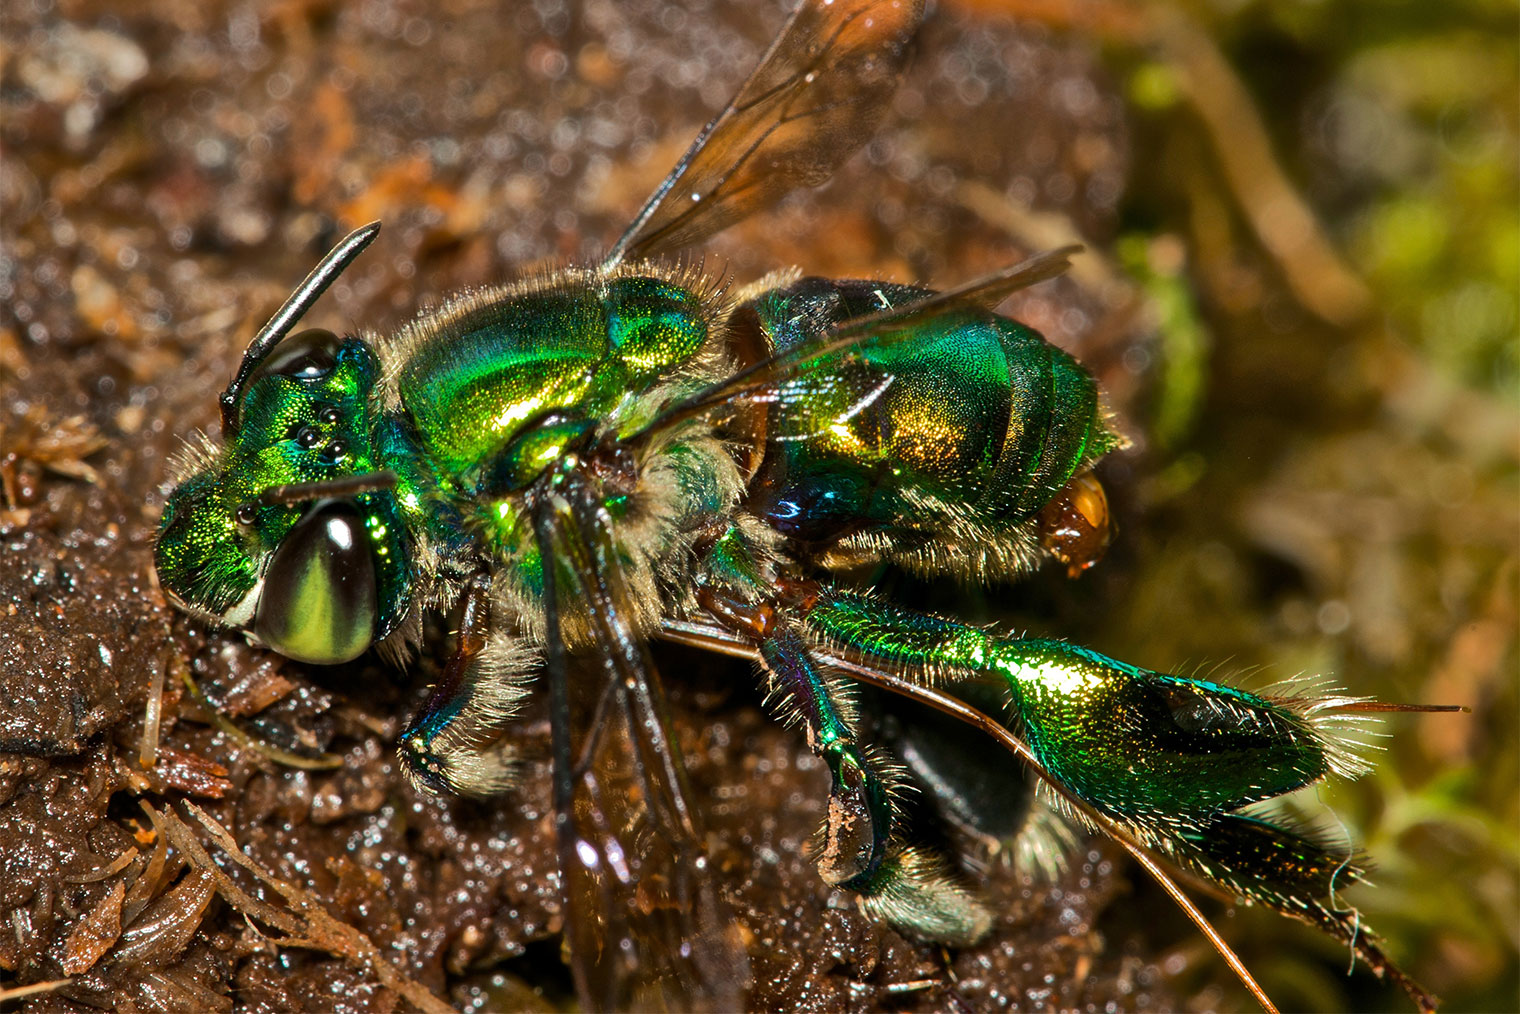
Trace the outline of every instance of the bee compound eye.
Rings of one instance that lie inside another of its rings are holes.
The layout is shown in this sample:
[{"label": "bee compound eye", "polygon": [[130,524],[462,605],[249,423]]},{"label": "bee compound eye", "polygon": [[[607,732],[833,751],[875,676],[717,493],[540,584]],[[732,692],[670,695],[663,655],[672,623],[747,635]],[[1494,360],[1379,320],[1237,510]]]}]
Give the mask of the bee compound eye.
[{"label": "bee compound eye", "polygon": [[360,516],[351,504],[335,502],[314,507],[283,539],[267,569],[255,619],[254,633],[268,646],[292,659],[319,664],[335,664],[348,661],[363,653],[373,640],[379,614],[375,568]]},{"label": "bee compound eye", "polygon": [[260,366],[257,375],[279,375],[302,381],[319,380],[331,373],[335,366],[341,339],[328,329],[312,328],[303,330],[286,339],[275,348]]}]

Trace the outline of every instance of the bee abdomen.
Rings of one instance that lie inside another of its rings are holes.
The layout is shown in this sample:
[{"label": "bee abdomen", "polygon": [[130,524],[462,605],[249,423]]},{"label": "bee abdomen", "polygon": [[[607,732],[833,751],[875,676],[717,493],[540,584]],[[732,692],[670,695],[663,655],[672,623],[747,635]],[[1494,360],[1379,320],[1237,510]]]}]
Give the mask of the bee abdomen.
[{"label": "bee abdomen", "polygon": [[[974,306],[961,305],[915,319],[808,365],[770,406],[764,425],[764,450],[751,482],[750,506],[771,525],[828,562],[849,563],[861,557],[894,557],[923,571],[968,570],[978,573],[1020,571],[1047,554],[1036,517],[1075,477],[1117,442],[1104,421],[1095,381],[1076,361],[1028,327]],[[759,333],[767,350],[784,350],[816,338],[838,323],[922,298],[928,290],[879,282],[807,278],[761,294],[738,309],[735,318],[741,354],[744,336]],[[974,559],[956,548],[970,545],[996,548]]]}]

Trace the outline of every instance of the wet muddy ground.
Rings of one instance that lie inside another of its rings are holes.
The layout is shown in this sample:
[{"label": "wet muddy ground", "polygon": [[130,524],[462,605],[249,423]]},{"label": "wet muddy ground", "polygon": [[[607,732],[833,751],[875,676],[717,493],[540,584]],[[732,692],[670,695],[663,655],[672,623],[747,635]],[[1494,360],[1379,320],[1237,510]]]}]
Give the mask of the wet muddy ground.
[{"label": "wet muddy ground", "polygon": [[[0,96],[0,463],[6,482],[0,537],[0,989],[69,979],[21,1002],[29,1010],[533,1009],[570,1004],[549,812],[544,715],[530,712],[520,729],[529,764],[521,790],[492,805],[419,795],[399,777],[391,749],[443,652],[442,626],[413,671],[395,674],[368,660],[329,671],[292,664],[170,610],[151,580],[151,541],[178,449],[193,430],[216,431],[215,399],[251,335],[342,230],[380,218],[382,236],[307,320],[336,329],[396,327],[441,292],[511,277],[527,263],[588,257],[605,246],[762,50],[786,5],[619,3],[279,3],[166,2],[147,7],[33,0],[7,10]],[[1055,886],[1029,883],[995,862],[984,875],[1000,919],[986,943],[950,955],[872,926],[822,884],[805,853],[828,783],[800,738],[768,719],[745,665],[660,648],[679,737],[705,814],[722,889],[749,941],[757,1008],[797,1010],[1165,1009],[1235,1004],[1223,971],[1150,888],[1132,886],[1113,847],[1082,848]],[[1101,256],[1010,308],[1095,369],[1138,444],[1107,471],[1132,547],[1069,587],[1054,571],[1009,594],[899,585],[903,597],[1076,638],[1147,664],[1227,656],[1231,636],[1254,665],[1275,624],[1298,625],[1301,645],[1339,622],[1314,595],[1277,592],[1336,564],[1263,550],[1285,542],[1335,555],[1342,533],[1304,529],[1299,508],[1342,457],[1313,454],[1313,429],[1319,377],[1361,368],[1346,347],[1298,339],[1285,373],[1251,353],[1226,359],[1222,384],[1276,404],[1271,426],[1211,432],[1170,467],[1146,437],[1157,399],[1156,322],[1114,261]],[[1077,234],[1104,250],[1120,229],[1120,202],[1137,173],[1126,106],[1092,39],[1006,19],[970,3],[937,11],[879,137],[828,186],[729,231],[704,251],[742,282],[789,263],[814,273],[951,284]],[[1183,635],[1165,609],[1208,608],[1156,591],[1159,572],[1195,599],[1269,586],[1269,620],[1222,620],[1206,644]],[[1211,548],[1168,550],[1223,501],[1257,511]],[[1201,454],[1229,481],[1270,472],[1278,499],[1201,487],[1208,498],[1186,499]],[[1299,473],[1271,470],[1285,429],[1309,448]],[[1218,443],[1234,438],[1251,465],[1233,465]],[[342,768],[294,766],[288,759],[328,756]],[[1501,626],[1514,600],[1489,610]],[[1307,647],[1289,661],[1327,660]],[[1471,498],[1478,523],[1494,508]]]}]

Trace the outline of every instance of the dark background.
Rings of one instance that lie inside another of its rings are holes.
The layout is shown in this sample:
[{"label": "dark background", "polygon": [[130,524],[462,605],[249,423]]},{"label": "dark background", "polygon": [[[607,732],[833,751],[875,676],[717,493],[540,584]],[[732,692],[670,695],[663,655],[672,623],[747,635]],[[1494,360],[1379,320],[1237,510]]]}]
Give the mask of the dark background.
[{"label": "dark background", "polygon": [[[78,976],[29,1004],[391,1010],[411,986],[362,970],[353,938],[302,922],[314,946],[273,948],[199,868],[149,864],[166,831],[142,809],[195,800],[277,877],[308,890],[418,988],[478,1010],[565,1003],[543,769],[531,766],[522,791],[493,806],[420,798],[397,780],[390,748],[440,649],[400,680],[367,663],[323,673],[275,658],[172,613],[150,582],[151,537],[183,437],[216,426],[214,399],[254,331],[340,231],[379,217],[386,230],[309,323],[387,330],[445,292],[602,249],[755,60],[783,18],[785,4],[174,2],[144,5],[28,0],[5,6],[0,79],[0,624],[0,988]],[[1176,671],[1218,670],[1257,685],[1307,672],[1386,700],[1470,704],[1473,714],[1393,717],[1374,776],[1311,793],[1303,811],[1352,832],[1379,868],[1353,899],[1409,971],[1460,1010],[1513,1008],[1517,985],[1517,307],[1516,14],[1506,4],[958,2],[937,5],[880,136],[829,185],[729,231],[704,251],[743,282],[788,263],[813,273],[948,284],[1075,238],[1091,247],[1072,274],[1009,307],[1097,371],[1135,448],[1103,466],[1122,531],[1108,561],[1073,583],[1051,570],[1015,588],[974,591],[882,579],[901,596]],[[819,883],[803,852],[827,784],[799,737],[767,721],[744,666],[661,651],[695,785],[706,795],[723,889],[750,934],[760,1007],[945,1009],[950,981],[973,1008],[1244,1008],[1250,1001],[1166,899],[1099,843],[1054,888],[988,872],[1002,920],[989,943],[949,958],[869,926]],[[1344,949],[1282,918],[1210,904],[1209,910],[1284,1009],[1408,1009],[1401,995],[1345,968]],[[294,770],[221,731],[183,687],[187,673],[239,727],[285,750],[342,754],[343,772]],[[522,723],[528,753],[545,738],[540,715]]]}]

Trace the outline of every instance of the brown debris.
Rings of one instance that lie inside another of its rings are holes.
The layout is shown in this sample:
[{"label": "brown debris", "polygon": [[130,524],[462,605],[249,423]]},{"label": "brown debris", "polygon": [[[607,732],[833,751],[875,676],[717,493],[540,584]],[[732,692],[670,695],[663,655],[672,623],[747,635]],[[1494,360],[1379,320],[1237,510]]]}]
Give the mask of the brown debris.
[{"label": "brown debris", "polygon": [[0,1003],[9,1003],[24,999],[31,996],[39,996],[56,991],[70,984],[72,979],[64,978],[55,980],[34,983],[0,990]]},{"label": "brown debris", "polygon": [[201,922],[215,893],[212,877],[204,871],[191,871],[172,888],[149,903],[120,934],[120,945],[112,955],[112,960],[119,965],[162,968],[184,951]]},{"label": "brown debris", "polygon": [[161,778],[167,787],[189,795],[217,799],[225,797],[233,788],[233,784],[227,777],[228,769],[222,765],[196,754],[173,748],[160,748],[154,772]]},{"label": "brown debris", "polygon": [[426,1014],[451,1014],[452,1008],[396,968],[363,932],[333,917],[319,898],[306,890],[276,876],[245,854],[227,830],[194,804],[186,803],[185,807],[229,858],[283,898],[289,908],[283,910],[256,900],[237,887],[191,836],[190,828],[169,812],[160,815],[165,831],[215,885],[218,892],[241,913],[282,931],[286,937],[272,941],[276,946],[305,947],[320,950],[345,959],[353,968],[373,973],[385,987],[396,992]]},{"label": "brown debris", "polygon": [[60,965],[69,976],[79,975],[89,970],[116,944],[122,929],[122,906],[125,893],[125,883],[117,881],[95,907],[82,917],[66,939],[65,953],[60,960]]},{"label": "brown debris", "polygon": [[6,417],[8,405],[0,404],[0,493],[3,497],[6,513],[16,513],[39,499],[38,479],[43,471],[96,484],[101,480],[95,469],[83,460],[106,446],[108,442],[82,414],[59,419],[53,417],[42,404],[32,404],[18,417]]}]

